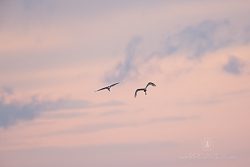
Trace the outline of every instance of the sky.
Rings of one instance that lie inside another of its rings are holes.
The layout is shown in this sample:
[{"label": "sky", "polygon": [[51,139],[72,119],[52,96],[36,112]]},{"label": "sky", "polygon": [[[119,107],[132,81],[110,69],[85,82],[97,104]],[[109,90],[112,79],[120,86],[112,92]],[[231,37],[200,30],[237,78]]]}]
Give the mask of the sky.
[{"label": "sky", "polygon": [[[250,164],[250,121],[250,19],[250,0],[211,0],[207,1],[191,0],[74,0],[0,0],[0,167],[100,167],[104,166],[111,167],[150,167],[154,166],[161,167],[171,166],[176,167],[211,167],[244,167]],[[154,82],[157,87],[149,87],[146,97],[142,91],[134,98],[135,89],[145,87],[148,82]],[[121,83],[111,88],[111,92],[105,91],[94,92],[98,89],[117,82]]]}]

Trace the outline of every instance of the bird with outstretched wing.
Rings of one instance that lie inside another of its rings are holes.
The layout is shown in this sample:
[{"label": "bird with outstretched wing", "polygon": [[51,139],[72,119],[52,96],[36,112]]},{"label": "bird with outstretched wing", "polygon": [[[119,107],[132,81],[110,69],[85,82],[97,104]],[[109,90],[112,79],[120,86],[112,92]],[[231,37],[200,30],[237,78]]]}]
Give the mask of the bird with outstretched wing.
[{"label": "bird with outstretched wing", "polygon": [[116,83],[115,83],[111,85],[101,88],[97,90],[96,91],[96,92],[107,89],[109,92],[111,88],[112,87],[120,83],[118,82]]},{"label": "bird with outstretched wing", "polygon": [[156,86],[153,82],[149,82],[145,88],[146,90],[147,88],[147,87],[151,85],[152,86]]}]

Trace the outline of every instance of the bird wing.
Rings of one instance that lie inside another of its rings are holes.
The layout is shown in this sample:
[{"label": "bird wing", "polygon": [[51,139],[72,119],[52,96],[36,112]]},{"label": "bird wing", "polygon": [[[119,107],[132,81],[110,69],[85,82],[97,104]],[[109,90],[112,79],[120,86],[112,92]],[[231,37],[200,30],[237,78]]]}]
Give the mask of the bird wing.
[{"label": "bird wing", "polygon": [[137,89],[135,92],[134,98],[135,97],[136,98],[138,90],[139,91],[145,90],[143,89]]},{"label": "bird wing", "polygon": [[106,89],[107,89],[107,87],[103,87],[103,88],[96,90],[96,92],[99,91]]},{"label": "bird wing", "polygon": [[146,90],[149,85],[153,86],[157,86],[152,82],[149,82],[146,87]]},{"label": "bird wing", "polygon": [[111,85],[108,87],[112,87],[120,83],[118,82],[116,83]]}]

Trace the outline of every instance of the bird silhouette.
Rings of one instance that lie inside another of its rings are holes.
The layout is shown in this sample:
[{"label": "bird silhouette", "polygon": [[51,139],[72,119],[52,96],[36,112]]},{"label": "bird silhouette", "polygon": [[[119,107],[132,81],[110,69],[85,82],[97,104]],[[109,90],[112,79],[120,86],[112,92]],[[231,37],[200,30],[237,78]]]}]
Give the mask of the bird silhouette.
[{"label": "bird silhouette", "polygon": [[101,88],[95,91],[96,92],[107,89],[109,92],[111,88],[112,87],[120,83],[118,82],[116,83],[115,83],[111,85]]},{"label": "bird silhouette", "polygon": [[136,89],[134,97],[136,98],[138,92],[140,91],[144,91],[145,95],[147,95],[147,90],[148,86],[152,85],[150,86],[156,86],[153,82],[149,82],[146,86],[147,87],[143,88]]}]

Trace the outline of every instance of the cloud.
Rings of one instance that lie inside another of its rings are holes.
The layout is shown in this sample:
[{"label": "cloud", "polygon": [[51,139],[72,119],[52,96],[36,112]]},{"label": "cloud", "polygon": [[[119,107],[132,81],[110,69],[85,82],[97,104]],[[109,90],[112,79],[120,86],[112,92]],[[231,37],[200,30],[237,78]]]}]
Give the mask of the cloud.
[{"label": "cloud", "polygon": [[99,103],[96,103],[90,106],[93,107],[102,107],[117,106],[121,106],[127,104],[121,101],[116,100],[112,100],[110,101],[103,102]]},{"label": "cloud", "polygon": [[[230,22],[227,20],[218,21],[206,20],[207,21],[203,21],[198,24],[193,26],[189,26],[180,31],[175,34],[169,36],[166,41],[165,46],[165,52],[169,55],[173,54],[179,51],[187,51],[189,57],[193,58],[196,57],[200,57],[204,55],[209,52],[213,51],[226,46],[233,42],[233,39],[229,33]],[[221,31],[226,32],[223,37],[219,37]]]},{"label": "cloud", "polygon": [[[115,9],[120,9],[127,8],[132,6],[136,6],[147,5],[149,6],[156,3],[161,3],[161,0],[136,0],[138,1],[129,0],[123,1],[125,0],[90,0],[92,1],[86,0],[81,1],[77,0],[68,1],[66,0],[45,0],[41,1],[37,0],[36,1],[32,0],[15,0],[11,1],[1,1],[1,5],[0,8],[2,12],[8,13],[19,14],[17,17],[33,18],[36,17],[41,18],[45,18],[50,19],[50,17],[56,15],[57,17],[62,16],[59,18],[65,18],[65,15],[73,16],[78,17],[83,17],[83,15],[92,16],[96,14],[101,14],[105,12],[110,12]],[[35,16],[30,16],[31,13]]]},{"label": "cloud", "polygon": [[12,95],[13,94],[13,90],[9,87],[4,86],[4,88],[3,86],[0,90],[0,99],[4,99],[6,97],[4,96]]},{"label": "cloud", "polygon": [[228,19],[222,20],[205,20],[198,23],[198,24],[185,27],[177,33],[171,34],[167,38],[164,45],[164,57],[167,53],[167,56],[171,55],[178,52],[185,52],[189,58],[199,58],[207,54],[226,47],[248,44],[250,40],[250,36],[248,23],[242,25],[238,25],[238,24]]},{"label": "cloud", "polygon": [[[178,53],[185,54],[188,58],[193,59],[200,59],[204,56],[220,49],[232,46],[243,45],[247,44],[250,39],[250,33],[246,33],[248,29],[245,25],[237,25],[233,22],[227,19],[222,20],[204,20],[196,24],[190,25],[183,28],[176,32],[172,31],[167,33],[168,35],[163,41],[158,43],[156,49],[147,49],[152,46],[145,44],[150,40],[143,36],[143,42],[141,37],[134,37],[129,43],[125,52],[126,55],[123,61],[117,65],[115,69],[106,77],[105,81],[112,81],[123,80],[126,78],[134,77],[135,75],[140,73],[140,71],[143,67],[147,68],[147,66],[153,58],[157,58],[161,59],[177,55]],[[141,54],[135,53],[139,46],[145,50],[148,50],[148,52]]]},{"label": "cloud", "polygon": [[236,75],[238,75],[242,73],[242,69],[244,65],[241,62],[237,57],[233,56],[231,56],[228,60],[226,64],[223,67],[224,71],[231,74]]},{"label": "cloud", "polygon": [[125,110],[111,110],[113,111],[109,111],[101,113],[100,116],[111,116],[123,113],[127,113],[126,112]]},{"label": "cloud", "polygon": [[9,97],[9,91],[6,91],[6,89],[4,89],[0,91],[0,128],[7,128],[21,121],[25,121],[34,119],[39,116],[42,112],[54,110],[64,109],[75,108],[83,108],[88,106],[88,102],[80,100],[59,99],[54,101],[44,100],[45,101],[37,100],[39,99],[35,96],[31,98],[30,102],[23,104],[19,103],[15,101],[8,102],[7,103],[5,99]]},{"label": "cloud", "polygon": [[[85,125],[81,127],[76,127],[69,129],[55,132],[47,134],[45,135],[58,135],[69,134],[82,133],[80,134],[94,133],[109,130],[124,128],[133,128],[140,127],[146,125],[151,125],[161,123],[166,123],[183,122],[191,120],[199,119],[200,117],[196,115],[193,115],[189,116],[172,116],[160,117],[149,119],[144,120],[137,122],[130,122],[132,121],[126,122],[105,122],[93,124]],[[125,112],[126,111],[121,111],[117,114],[121,114],[121,112]],[[111,113],[109,114],[113,114],[115,113]]]},{"label": "cloud", "polygon": [[179,146],[179,145],[180,144],[175,141],[150,141],[146,142],[138,142],[128,143],[112,144],[108,144],[95,146],[91,146],[84,148],[87,149],[88,147],[90,152],[93,149],[100,149],[100,150],[104,149],[109,151],[110,153],[110,150],[118,152],[121,152],[119,153],[126,151],[132,152],[141,151],[145,151],[154,149],[155,150],[166,149],[166,148],[170,149],[171,148],[175,148]]},{"label": "cloud", "polygon": [[126,77],[130,77],[135,73],[137,69],[135,64],[136,52],[137,49],[139,45],[142,41],[142,38],[138,36],[135,37],[134,36],[128,44],[125,51],[126,56],[123,62],[119,63],[116,67],[105,79],[106,82],[110,82],[123,81]]}]

